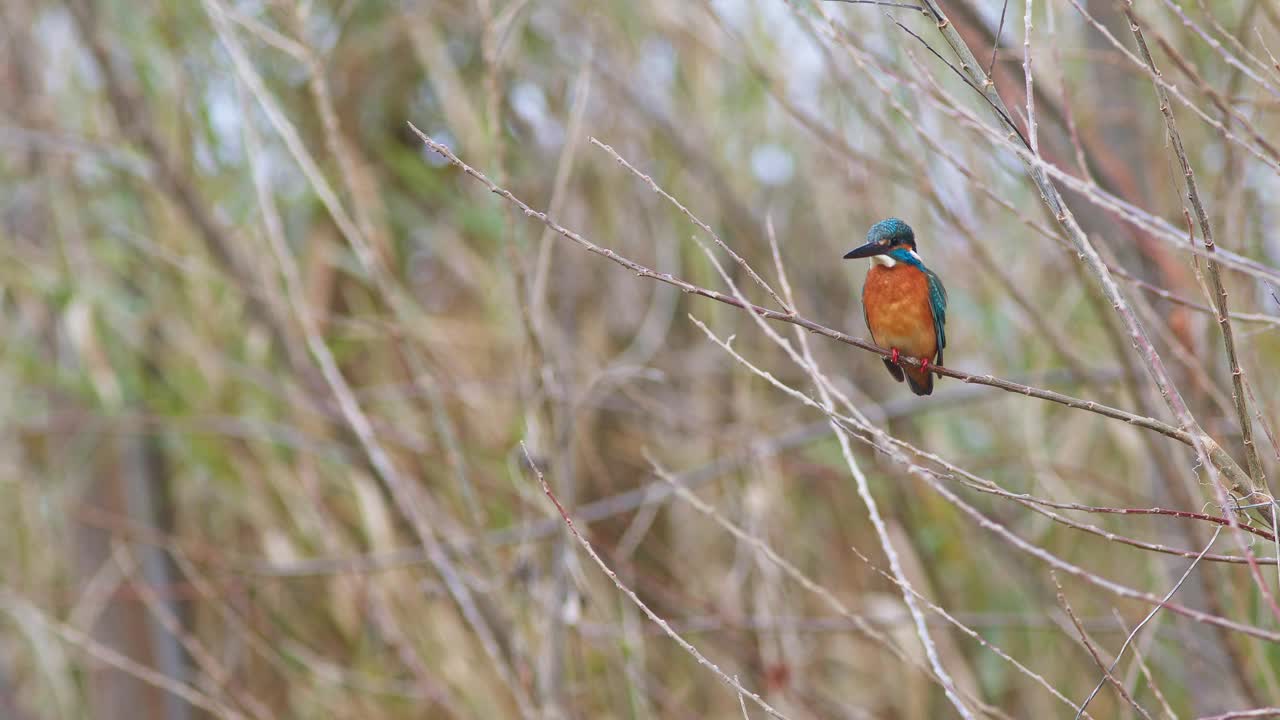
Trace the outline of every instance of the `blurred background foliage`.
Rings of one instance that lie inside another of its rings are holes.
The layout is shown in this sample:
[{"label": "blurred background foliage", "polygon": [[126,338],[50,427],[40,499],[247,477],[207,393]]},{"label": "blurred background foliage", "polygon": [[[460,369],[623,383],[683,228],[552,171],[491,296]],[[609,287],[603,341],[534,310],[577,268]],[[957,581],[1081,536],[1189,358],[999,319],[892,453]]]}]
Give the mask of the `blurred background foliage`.
[{"label": "blurred background foliage", "polygon": [[[409,122],[569,229],[650,267],[728,292],[696,241],[706,234],[588,139],[606,143],[675,196],[772,281],[771,225],[802,316],[866,338],[858,296],[865,265],[838,259],[881,217],[903,217],[950,292],[947,366],[1046,387],[1173,422],[1114,314],[1059,232],[1009,146],[965,117],[992,128],[981,98],[895,20],[950,58],[933,21],[911,9],[786,1],[5,0],[0,6],[0,453],[0,715],[7,718],[359,717],[735,717],[740,698],[645,618],[580,551],[524,461],[521,442],[618,578],[718,665],[790,717],[938,718],[954,712],[930,676],[899,590],[875,572],[885,559],[824,416],[769,386],[705,338],[690,315],[784,382],[810,392],[809,380],[741,311],[644,279],[564,241],[425,149]],[[1134,37],[1111,0],[1045,0],[1032,8],[1035,109],[1043,158],[1092,187],[1067,199],[1131,298],[1199,422],[1245,465],[1223,340],[1187,249],[1097,200],[1114,196],[1185,234],[1184,190],[1148,74],[1123,53]],[[886,430],[1010,490],[1065,503],[1222,513],[1186,446],[1090,413],[944,378],[926,399],[889,380],[876,356],[813,336],[816,360]],[[1280,14],[1270,1],[1138,3],[1154,58],[1180,95],[1174,110],[1220,246],[1277,272],[1277,240]],[[1078,704],[1102,676],[1061,607],[1046,565],[1006,544],[866,445],[854,446],[914,587]],[[1116,671],[1141,706],[1186,717],[1268,704],[1280,695],[1280,649],[1264,641],[1161,614]],[[995,497],[955,487],[993,522],[1090,572],[1163,596],[1191,561],[1107,541]],[[1280,297],[1257,273],[1225,272],[1242,367],[1253,389],[1257,445],[1269,478],[1280,466],[1264,427],[1280,415]],[[928,617],[941,660],[972,704],[990,717],[1068,717],[1067,703],[935,614]],[[941,3],[1025,128],[1024,4],[949,0]],[[1243,564],[1202,563],[1177,597],[1189,606],[1269,629],[1276,623]],[[764,540],[882,634],[877,640],[692,506],[666,492],[650,461],[669,469],[727,518]],[[1106,659],[1150,609],[1063,576],[1066,596]],[[1109,532],[1198,553],[1213,527],[1180,518],[1066,513]],[[373,434],[361,436],[307,334],[324,346]],[[1090,706],[1095,717],[1119,717],[1130,707],[1109,687]],[[754,303],[770,303],[731,262],[726,265]],[[370,457],[371,436],[400,482]]]}]

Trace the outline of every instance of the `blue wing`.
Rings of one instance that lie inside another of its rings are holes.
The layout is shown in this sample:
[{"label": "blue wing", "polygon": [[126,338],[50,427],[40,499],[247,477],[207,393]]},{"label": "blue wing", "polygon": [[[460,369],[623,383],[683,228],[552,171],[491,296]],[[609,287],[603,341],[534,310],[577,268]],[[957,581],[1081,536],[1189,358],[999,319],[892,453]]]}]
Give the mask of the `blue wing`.
[{"label": "blue wing", "polygon": [[944,286],[936,274],[926,268],[921,267],[927,277],[930,305],[936,334],[937,346],[937,364],[943,365],[943,350],[946,346],[945,331],[947,300],[947,294]]}]

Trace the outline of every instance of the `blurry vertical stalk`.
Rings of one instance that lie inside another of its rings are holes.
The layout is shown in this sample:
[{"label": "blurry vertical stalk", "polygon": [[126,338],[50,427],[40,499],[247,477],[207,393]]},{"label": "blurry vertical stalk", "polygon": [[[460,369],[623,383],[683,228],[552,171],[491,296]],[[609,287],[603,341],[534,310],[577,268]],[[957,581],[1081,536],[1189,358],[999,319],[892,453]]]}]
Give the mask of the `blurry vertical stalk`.
[{"label": "blurry vertical stalk", "polygon": [[[162,443],[164,436],[156,432],[120,438],[125,469],[126,517],[141,528],[169,535],[176,533],[171,484],[172,479]],[[191,618],[187,603],[179,600],[183,581],[174,563],[162,546],[141,544],[135,551],[139,558],[141,581],[149,586],[172,617],[178,618],[183,632],[189,632]],[[184,684],[190,684],[191,662],[178,636],[167,628],[132,597],[130,601],[146,619],[152,664],[167,677]],[[166,693],[164,717],[168,720],[184,720],[193,717],[193,709],[186,699]],[[160,381],[153,366],[143,370],[152,383]],[[138,403],[137,407],[147,413],[145,403]],[[109,552],[103,562],[110,562]]]},{"label": "blurry vertical stalk", "polygon": [[[111,464],[89,478],[86,505],[119,517],[143,529],[167,534],[175,531],[170,476],[160,433],[107,432],[100,438]],[[200,203],[176,176],[158,140],[151,134],[145,102],[140,96],[126,101],[125,81],[120,78],[101,35],[100,18],[90,4],[72,0],[71,8],[80,37],[93,49],[93,56],[113,98],[118,126],[123,134],[146,148],[158,173],[168,177],[169,186],[179,203],[205,232],[211,247],[227,252]],[[156,668],[166,677],[186,685],[191,665],[178,639],[130,595],[126,583],[113,592],[94,629],[101,642],[128,657]],[[193,709],[185,699],[151,686],[118,670],[101,670],[95,685],[99,695],[91,704],[106,713],[181,720],[192,717]],[[109,395],[100,399],[107,412],[134,413],[143,416],[151,414],[150,399],[161,393],[162,378],[152,360],[164,354],[156,328],[146,329],[142,366],[132,369],[142,380],[137,392],[118,383],[119,405],[114,407]],[[141,580],[157,593],[173,617],[189,618],[176,594],[181,584],[177,570],[162,548],[147,545],[139,550]],[[82,526],[82,557],[87,572],[100,573],[112,564],[106,532]],[[130,288],[140,296],[148,290],[143,285]],[[234,263],[233,255],[222,255],[223,261]],[[87,238],[69,239],[72,243],[84,242]],[[154,229],[164,225],[155,221]]]},{"label": "blurry vertical stalk", "polygon": [[[1277,697],[1276,632],[1258,577],[1275,587],[1275,542],[1204,483],[1214,467],[1243,490],[1278,471],[1280,14],[1273,1],[0,0],[0,717],[1054,717],[1083,701],[1101,675],[1057,609],[1047,568],[1102,659],[1123,649],[1128,629],[1160,610],[1125,651],[1113,674],[1138,706],[1188,718],[1261,708]],[[950,292],[948,374],[926,400],[891,382],[867,350],[858,290],[865,268],[839,260],[870,225],[890,215],[909,222]],[[408,120],[509,191],[499,198],[423,147]],[[1118,716],[1131,706],[1106,686],[1088,705],[1093,718]],[[523,440],[582,544],[538,485],[519,448]],[[1160,602],[1216,528],[1224,528],[1175,597]],[[589,147],[596,137],[681,205]],[[885,549],[887,580],[849,547]],[[690,239],[709,227],[722,243],[704,254]],[[1125,10],[1133,12],[1152,61],[1144,61]],[[682,468],[670,489],[648,467]],[[783,309],[754,319],[738,300]]]}]

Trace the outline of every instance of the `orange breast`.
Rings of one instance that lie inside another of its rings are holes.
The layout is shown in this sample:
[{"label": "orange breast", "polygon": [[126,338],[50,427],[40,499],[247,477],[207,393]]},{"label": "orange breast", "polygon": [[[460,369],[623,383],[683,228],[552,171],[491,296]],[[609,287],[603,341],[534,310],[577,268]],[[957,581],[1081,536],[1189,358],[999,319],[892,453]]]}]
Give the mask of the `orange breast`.
[{"label": "orange breast", "polygon": [[934,360],[937,350],[937,341],[929,299],[928,282],[923,272],[910,265],[900,263],[891,268],[874,264],[867,275],[862,296],[866,320],[874,341],[882,347],[896,348],[905,355]]}]

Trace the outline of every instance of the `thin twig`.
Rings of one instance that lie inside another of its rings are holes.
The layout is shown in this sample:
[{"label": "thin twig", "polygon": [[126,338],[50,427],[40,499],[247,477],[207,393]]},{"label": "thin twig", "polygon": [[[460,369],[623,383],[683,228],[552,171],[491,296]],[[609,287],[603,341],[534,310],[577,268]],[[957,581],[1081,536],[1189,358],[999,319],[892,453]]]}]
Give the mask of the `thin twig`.
[{"label": "thin twig", "polygon": [[[1173,709],[1154,677],[1147,662],[1143,652],[1139,645],[1135,644],[1133,650],[1139,670],[1147,682],[1148,686],[1157,699],[1169,720],[1178,720],[1178,715]],[[1118,610],[1112,607],[1112,614],[1120,628],[1128,631],[1123,617]],[[1147,637],[1150,638],[1150,632]]]},{"label": "thin twig", "polygon": [[840,2],[850,4],[865,4],[892,7],[915,10],[927,14],[928,10],[923,6],[904,3],[893,2],[886,0],[827,0],[833,2]]},{"label": "thin twig", "polygon": [[1236,720],[1250,718],[1271,718],[1280,717],[1280,706],[1228,712],[1210,716],[1203,716],[1197,720]]},{"label": "thin twig", "polygon": [[[1187,579],[1196,566],[1216,541],[1223,528],[1219,526],[1214,532],[1209,541],[1204,548],[1162,600],[1162,604],[1152,608],[1140,623],[1129,633],[1110,666],[1104,672],[1107,677],[1114,671],[1125,651],[1141,628],[1149,622],[1177,591]],[[1080,706],[1082,712],[1101,689],[1106,680],[1105,676]],[[1076,718],[1081,717],[1078,712]]]},{"label": "thin twig", "polygon": [[[1081,641],[1087,651],[1104,674],[1104,679],[1112,684],[1125,701],[1147,720],[1153,720],[1148,712],[1137,703],[1121,682],[1112,674],[1111,669],[1105,666],[1098,649],[1081,622],[1074,612],[1056,575],[1051,573],[1052,580],[1057,590],[1057,600],[1078,632]],[[1082,704],[1075,718],[1079,719],[1085,708]]]},{"label": "thin twig", "polygon": [[[605,151],[617,162],[649,185],[651,189],[672,204],[701,229],[743,269],[753,281],[770,295],[779,306],[791,314],[795,313],[770,285],[747,263],[743,257],[729,247],[710,226],[694,215],[685,205],[668,193],[649,176],[638,169],[616,152],[614,148],[592,137],[589,142]],[[745,302],[745,298],[738,298],[741,302]]]},{"label": "thin twig", "polygon": [[[1046,689],[1051,694],[1069,707],[1079,710],[1080,708],[1058,690],[1043,677],[1004,652],[1001,648],[990,643],[978,633],[960,621],[947,611],[919,594],[914,588],[909,588],[927,607],[976,642],[1010,664]],[[850,549],[866,564],[879,575],[889,581],[898,584],[898,580],[873,563],[855,547]],[[1084,711],[1085,718],[1093,717]]]},{"label": "thin twig", "polygon": [[967,85],[985,99],[987,103],[1004,121],[1009,129],[1014,132],[1027,148],[1031,148],[1031,144],[1023,133],[1016,125],[1006,110],[993,102],[989,96],[958,68],[949,61],[920,36],[895,19],[893,21],[898,27],[921,43],[931,54],[941,61]]},{"label": "thin twig", "polygon": [[669,623],[654,612],[628,587],[620,581],[617,575],[599,556],[592,545],[578,530],[572,519],[551,489],[539,467],[535,463],[523,441],[520,447],[529,468],[534,472],[544,494],[551,500],[573,536],[595,563],[617,588],[669,637],[694,658],[701,665],[710,669],[724,682],[740,694],[752,699],[754,703],[771,716],[785,720],[786,717],[768,703],[756,693],[745,688],[734,678],[728,675],[674,630]]},{"label": "thin twig", "polygon": [[987,68],[986,73],[989,83],[993,81],[993,72],[1005,22],[1009,0],[1004,0],[995,38],[993,45],[991,60]]},{"label": "thin twig", "polygon": [[1031,43],[1033,0],[1025,0],[1024,31],[1024,70],[1027,118],[1027,132],[1030,142],[1030,149],[1033,154],[1039,154],[1039,147],[1035,117],[1034,86],[1032,67],[1032,47]]}]

